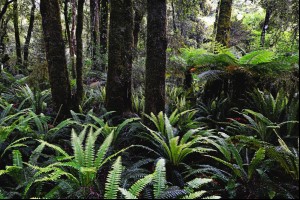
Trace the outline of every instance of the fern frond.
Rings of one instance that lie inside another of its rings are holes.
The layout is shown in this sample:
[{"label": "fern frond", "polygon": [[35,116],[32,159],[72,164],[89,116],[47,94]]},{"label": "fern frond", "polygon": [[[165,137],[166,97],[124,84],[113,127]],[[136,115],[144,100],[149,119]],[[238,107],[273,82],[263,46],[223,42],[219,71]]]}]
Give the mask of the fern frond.
[{"label": "fern frond", "polygon": [[196,199],[200,198],[206,193],[208,192],[205,191],[198,191],[187,195],[180,199]]},{"label": "fern frond", "polygon": [[139,199],[137,197],[130,192],[125,189],[121,188],[119,188],[119,190],[125,198],[126,199]]},{"label": "fern frond", "polygon": [[106,154],[107,154],[109,147],[110,147],[114,137],[114,131],[112,131],[110,135],[106,138],[96,154],[97,156],[95,160],[94,167],[95,165],[96,169],[99,169],[102,164]]},{"label": "fern frond", "polygon": [[212,179],[202,178],[196,178],[193,180],[188,182],[187,185],[191,188],[195,189],[199,189],[201,186],[206,184],[212,182]]},{"label": "fern frond", "polygon": [[135,196],[139,196],[140,192],[149,184],[151,183],[153,179],[153,175],[151,174],[147,176],[146,176],[143,178],[139,180],[134,184],[130,187],[129,192]]},{"label": "fern frond", "polygon": [[72,134],[71,141],[74,153],[75,159],[75,160],[80,166],[84,166],[84,153],[82,144],[79,137],[77,135],[74,130],[72,130]]},{"label": "fern frond", "polygon": [[118,157],[115,163],[113,164],[112,169],[109,173],[107,178],[105,186],[105,190],[104,199],[117,199],[117,194],[121,178],[122,170],[122,166],[121,157]]},{"label": "fern frond", "polygon": [[157,163],[156,166],[153,179],[154,185],[154,196],[156,199],[160,197],[160,196],[163,192],[165,190],[167,181],[166,180],[166,169],[165,165],[166,163],[164,159],[160,159]]}]

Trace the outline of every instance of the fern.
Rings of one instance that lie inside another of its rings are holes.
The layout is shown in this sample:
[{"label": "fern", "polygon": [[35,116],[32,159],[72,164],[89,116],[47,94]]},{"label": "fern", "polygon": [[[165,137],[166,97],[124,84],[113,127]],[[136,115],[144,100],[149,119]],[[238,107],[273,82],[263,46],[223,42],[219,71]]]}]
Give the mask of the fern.
[{"label": "fern", "polygon": [[117,194],[121,178],[122,170],[122,166],[121,157],[118,157],[114,164],[113,163],[112,169],[109,173],[105,186],[105,190],[104,199],[117,199]]},{"label": "fern", "polygon": [[154,186],[153,184],[154,190],[154,195],[155,199],[158,199],[165,189],[166,187],[166,171],[165,164],[166,164],[164,159],[160,159],[157,163],[155,170],[154,176],[153,178]]}]

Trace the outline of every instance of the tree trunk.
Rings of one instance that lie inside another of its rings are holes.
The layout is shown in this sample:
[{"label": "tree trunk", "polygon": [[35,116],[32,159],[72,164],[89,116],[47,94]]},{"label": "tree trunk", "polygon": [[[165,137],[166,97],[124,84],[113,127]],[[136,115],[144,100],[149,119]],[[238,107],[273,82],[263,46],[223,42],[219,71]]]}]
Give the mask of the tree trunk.
[{"label": "tree trunk", "polygon": [[98,57],[99,53],[98,52],[100,40],[99,33],[99,7],[98,0],[90,0],[90,6],[91,30],[91,37],[92,55],[92,59],[93,65],[92,69],[96,70],[97,69],[99,68],[98,64],[99,64],[98,60],[99,61]]},{"label": "tree trunk", "polygon": [[220,9],[217,26],[217,30],[216,41],[226,47],[229,47],[230,35],[231,24],[231,20],[232,8],[233,0],[221,0],[220,5]]},{"label": "tree trunk", "polygon": [[25,42],[24,47],[24,60],[23,64],[26,69],[28,65],[29,48],[31,38],[34,25],[35,17],[35,8],[36,10],[35,2],[36,1],[32,0],[32,5],[30,17],[29,26]]},{"label": "tree trunk", "polygon": [[264,47],[265,45],[265,38],[267,31],[269,25],[272,12],[272,8],[271,10],[270,6],[267,6],[266,10],[266,14],[264,24],[262,30],[261,39],[260,43],[261,47]]},{"label": "tree trunk", "polygon": [[177,31],[176,18],[176,14],[174,13],[176,13],[175,9],[174,0],[172,0],[171,4],[172,8],[172,12],[173,24],[174,33],[178,32]]},{"label": "tree trunk", "polygon": [[137,49],[139,38],[139,34],[141,29],[141,25],[143,17],[143,13],[140,11],[136,9],[135,11],[134,24],[134,33],[133,31],[134,37],[134,45],[135,49]]},{"label": "tree trunk", "polygon": [[51,87],[52,97],[55,108],[58,113],[58,120],[60,121],[70,116],[70,110],[72,105],[71,98],[71,92],[69,78],[65,53],[65,46],[62,34],[62,29],[60,15],[60,9],[58,0],[41,0],[40,9],[41,14],[42,18],[42,24],[44,36],[46,55],[48,66],[49,78]]},{"label": "tree trunk", "polygon": [[111,0],[111,2],[109,44],[108,76],[107,81],[107,86],[106,91],[107,95],[106,100],[106,108],[110,111],[116,111],[118,115],[125,114],[128,112],[131,112],[132,108],[131,95],[131,80],[132,70],[133,48],[133,4],[132,0]]},{"label": "tree trunk", "polygon": [[108,27],[108,15],[109,11],[108,6],[108,0],[100,0],[100,5],[101,9],[100,14],[101,14],[100,23],[100,54],[102,59],[101,60],[101,71],[105,71],[106,67],[106,65],[104,61],[104,58],[107,53],[107,47]]},{"label": "tree trunk", "polygon": [[[76,8],[77,10],[76,0],[65,0],[64,3],[64,15],[65,19],[66,33],[69,46],[70,59],[71,65],[72,78],[76,78],[76,74],[75,57],[75,40],[76,40],[74,32],[75,32],[76,20]],[[71,19],[72,20],[71,31],[70,28],[69,11],[68,3],[70,2],[71,4],[71,10],[72,8]]]},{"label": "tree trunk", "polygon": [[19,25],[19,21],[18,17],[19,19],[18,9],[18,5],[17,1],[14,1],[13,6],[13,20],[15,36],[16,48],[17,62],[16,64],[20,66],[21,64],[22,66],[22,61],[21,44],[20,40]]},{"label": "tree trunk", "polygon": [[165,86],[166,60],[167,38],[166,30],[167,20],[167,6],[166,0],[148,0],[147,3],[148,16],[147,35],[147,47],[146,70],[146,87],[145,96],[146,100],[145,105],[145,113],[148,114],[152,113],[157,114],[161,111],[165,111]]},{"label": "tree trunk", "polygon": [[74,107],[79,109],[79,105],[81,104],[83,96],[83,72],[82,74],[83,68],[83,44],[82,40],[83,22],[84,13],[83,7],[84,9],[84,4],[85,0],[78,0],[78,6],[77,25],[76,31],[77,49],[76,66],[77,78],[76,85],[77,83],[76,100],[76,107]]},{"label": "tree trunk", "polygon": [[7,0],[6,0],[3,7],[2,8],[0,14],[0,19],[1,21],[3,17],[7,10],[9,5],[15,1],[17,0],[9,0],[11,1]]}]

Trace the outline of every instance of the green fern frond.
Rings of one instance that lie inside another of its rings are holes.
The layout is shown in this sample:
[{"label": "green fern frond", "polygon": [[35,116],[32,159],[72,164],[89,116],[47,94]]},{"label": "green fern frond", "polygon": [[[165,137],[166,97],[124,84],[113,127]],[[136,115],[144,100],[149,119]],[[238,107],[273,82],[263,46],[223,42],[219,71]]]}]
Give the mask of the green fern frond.
[{"label": "green fern frond", "polygon": [[13,153],[13,165],[18,167],[23,168],[23,164],[22,155],[20,151],[18,150],[14,150]]},{"label": "green fern frond", "polygon": [[74,153],[75,159],[75,160],[79,165],[84,166],[84,152],[82,144],[80,139],[77,135],[74,130],[72,130],[72,134],[71,141]]},{"label": "green fern frond", "polygon": [[275,53],[267,50],[260,50],[258,51],[254,51],[244,56],[239,60],[240,64],[247,65],[256,65],[258,64],[271,62],[274,58],[275,60]]},{"label": "green fern frond", "polygon": [[107,154],[109,147],[110,147],[114,137],[114,132],[115,131],[111,132],[109,136],[105,139],[103,143],[99,149],[96,155],[96,158],[94,166],[95,166],[97,170],[98,169],[102,166],[103,162],[104,159],[106,154]]},{"label": "green fern frond", "polygon": [[202,178],[195,178],[194,180],[190,181],[187,183],[188,187],[195,189],[198,189],[202,186],[208,183],[212,182],[212,179]]},{"label": "green fern frond", "polygon": [[134,184],[130,187],[129,192],[135,196],[139,196],[140,192],[149,184],[151,183],[153,179],[153,175],[151,174],[147,176],[146,176],[143,178],[139,180]]},{"label": "green fern frond", "polygon": [[126,199],[139,199],[137,197],[130,192],[125,189],[121,188],[119,188],[119,190],[125,198]]},{"label": "green fern frond", "polygon": [[154,185],[154,196],[156,199],[160,197],[160,196],[163,192],[165,190],[167,181],[166,180],[166,169],[165,165],[166,163],[164,159],[160,159],[157,163],[156,166],[153,179]]},{"label": "green fern frond", "polygon": [[109,173],[107,178],[105,186],[105,190],[104,199],[117,199],[117,194],[121,178],[122,170],[122,166],[121,157],[118,157],[115,163],[113,164],[112,169]]},{"label": "green fern frond", "polygon": [[204,194],[208,193],[205,191],[198,191],[187,195],[180,199],[196,199],[201,198]]}]

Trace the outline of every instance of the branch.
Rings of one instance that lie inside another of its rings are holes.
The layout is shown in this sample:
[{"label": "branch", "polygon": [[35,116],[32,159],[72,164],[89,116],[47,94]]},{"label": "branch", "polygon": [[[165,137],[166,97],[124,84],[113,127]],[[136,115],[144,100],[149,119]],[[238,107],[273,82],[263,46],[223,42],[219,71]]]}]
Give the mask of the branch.
[{"label": "branch", "polygon": [[11,1],[6,0],[6,1],[0,13],[0,21],[6,12],[9,5],[15,1],[16,0],[9,0]]}]

